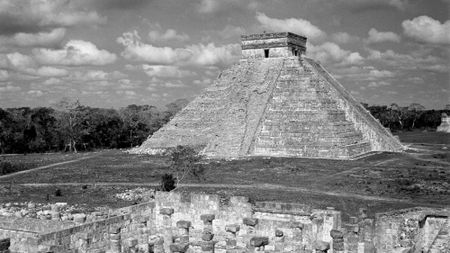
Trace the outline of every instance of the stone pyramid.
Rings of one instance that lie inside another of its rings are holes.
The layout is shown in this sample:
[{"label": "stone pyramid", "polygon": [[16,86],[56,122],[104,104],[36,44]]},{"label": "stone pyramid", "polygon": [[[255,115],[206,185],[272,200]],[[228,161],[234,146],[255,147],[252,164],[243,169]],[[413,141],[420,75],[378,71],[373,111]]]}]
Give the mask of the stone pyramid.
[{"label": "stone pyramid", "polygon": [[340,83],[334,78],[317,62],[304,56],[306,49],[306,37],[284,32],[242,35],[242,59],[232,67],[222,72],[211,86],[207,88],[181,111],[167,124],[151,136],[139,147],[131,152],[156,154],[179,145],[195,147],[204,155],[211,158],[239,158],[252,156],[301,157],[316,158],[351,159],[372,151],[385,151],[398,152],[403,150],[401,143],[386,129],[346,91]]}]

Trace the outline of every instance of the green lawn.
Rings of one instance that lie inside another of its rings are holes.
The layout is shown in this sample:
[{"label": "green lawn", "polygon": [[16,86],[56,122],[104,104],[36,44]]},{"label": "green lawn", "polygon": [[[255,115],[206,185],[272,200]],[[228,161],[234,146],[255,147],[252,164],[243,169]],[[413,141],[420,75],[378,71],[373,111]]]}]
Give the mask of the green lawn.
[{"label": "green lawn", "polygon": [[[305,188],[313,192],[296,192],[265,189],[267,190],[204,188],[199,189],[189,188],[185,190],[189,190],[246,195],[257,200],[271,200],[306,203],[316,207],[334,206],[350,214],[354,212],[360,207],[365,207],[374,212],[410,206],[415,203],[422,205],[450,205],[450,162],[444,145],[418,144],[409,147],[413,149],[403,153],[382,153],[354,161],[344,161],[317,159],[283,158],[254,158],[245,160],[221,161],[210,161],[204,165],[205,169],[201,179],[192,176],[185,178],[184,183],[199,183],[237,185],[270,184]],[[133,187],[92,186],[96,182],[129,183],[159,183],[162,174],[171,172],[168,159],[161,156],[133,155],[117,150],[107,150],[99,152],[69,155],[65,154],[50,156],[56,162],[78,158],[81,156],[96,155],[92,158],[79,161],[0,180],[4,194],[0,194],[0,202],[33,200],[46,201],[47,194],[52,195],[56,186],[32,187],[19,186],[20,183],[79,183],[89,185],[84,189],[79,186],[68,186],[60,187],[64,195],[58,201],[79,202],[96,205],[123,206],[131,203],[117,201],[111,198],[112,193]],[[333,196],[317,193],[322,191],[365,195],[408,200],[412,203],[392,203],[388,201],[371,201],[345,196]],[[19,156],[12,156],[7,159],[22,161]],[[32,156],[26,156],[29,162],[33,162]],[[12,186],[13,190],[8,193],[8,186]],[[36,159],[43,159],[36,154]],[[49,158],[44,162],[50,162]],[[53,198],[49,201],[57,201]]]}]

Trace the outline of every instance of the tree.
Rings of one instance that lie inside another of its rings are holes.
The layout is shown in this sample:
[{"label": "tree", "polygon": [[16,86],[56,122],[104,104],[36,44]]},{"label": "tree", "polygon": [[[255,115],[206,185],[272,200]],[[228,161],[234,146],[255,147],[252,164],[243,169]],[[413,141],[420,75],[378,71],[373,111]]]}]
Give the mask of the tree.
[{"label": "tree", "polygon": [[413,103],[409,105],[407,109],[409,113],[410,118],[412,118],[412,123],[410,128],[414,130],[415,126],[417,119],[419,119],[421,115],[422,115],[426,108],[422,105],[417,103]]},{"label": "tree", "polygon": [[203,176],[204,172],[204,166],[199,163],[203,158],[197,151],[190,147],[186,146],[177,146],[175,149],[168,151],[168,155],[170,156],[171,160],[170,168],[174,171],[176,180],[176,185],[178,186],[180,182],[184,180],[186,176],[193,176],[199,180],[201,180]]},{"label": "tree", "polygon": [[403,107],[401,107],[395,103],[394,103],[390,105],[390,114],[391,120],[395,120],[398,123],[401,130],[404,128],[404,121],[407,116],[407,110]]},{"label": "tree", "polygon": [[77,152],[76,146],[81,134],[80,124],[81,120],[81,115],[83,107],[78,100],[74,100],[66,97],[59,102],[53,106],[58,110],[56,113],[56,117],[58,118],[59,126],[59,130],[61,134],[65,140],[65,146],[68,147],[70,152]]}]

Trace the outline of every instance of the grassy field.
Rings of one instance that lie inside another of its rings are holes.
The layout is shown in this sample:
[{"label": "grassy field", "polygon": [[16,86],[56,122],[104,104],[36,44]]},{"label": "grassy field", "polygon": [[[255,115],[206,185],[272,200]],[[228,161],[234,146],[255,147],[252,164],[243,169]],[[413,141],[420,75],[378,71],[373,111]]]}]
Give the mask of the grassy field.
[{"label": "grassy field", "polygon": [[[428,133],[431,142],[441,139],[441,143],[428,143],[424,142],[426,133],[420,133],[400,135],[400,139],[416,141],[420,144],[410,144],[410,149],[404,153],[382,153],[354,161],[343,161],[316,159],[278,158],[258,158],[236,161],[211,161],[204,165],[205,169],[202,178],[186,177],[183,183],[200,184],[215,184],[226,185],[230,187],[198,187],[182,188],[181,190],[208,192],[212,193],[245,195],[257,200],[270,200],[305,203],[317,207],[333,206],[349,215],[355,212],[360,207],[367,207],[371,213],[398,208],[421,205],[430,206],[441,206],[450,205],[450,164],[448,152],[449,144],[445,142],[450,135],[437,133]],[[37,163],[51,163],[76,159],[84,156],[95,155],[91,158],[3,179],[0,176],[0,194],[0,202],[33,200],[43,202],[50,196],[49,201],[63,201],[71,203],[85,203],[89,205],[107,205],[116,207],[131,204],[124,201],[115,201],[111,194],[135,187],[138,184],[159,183],[162,174],[171,172],[168,159],[164,157],[141,155],[131,155],[119,150],[106,150],[97,153],[69,154],[51,154],[44,162],[42,157],[36,155]],[[9,161],[24,162],[21,156],[8,156]],[[55,183],[80,183],[75,186],[56,186]],[[53,193],[58,187],[64,195],[56,198]],[[299,190],[279,189],[273,186],[291,187]],[[26,162],[33,162],[32,155],[26,155]],[[99,182],[112,184],[108,186],[94,186]],[[20,184],[44,184],[50,185],[26,186]],[[254,189],[238,186],[259,186]],[[398,199],[402,201],[392,201],[388,198]]]}]

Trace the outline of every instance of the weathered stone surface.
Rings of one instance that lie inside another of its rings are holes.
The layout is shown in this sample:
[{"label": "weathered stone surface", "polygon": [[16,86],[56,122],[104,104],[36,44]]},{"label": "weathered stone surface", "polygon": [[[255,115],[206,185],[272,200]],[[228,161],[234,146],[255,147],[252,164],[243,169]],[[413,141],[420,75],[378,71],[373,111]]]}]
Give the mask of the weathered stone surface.
[{"label": "weathered stone surface", "polygon": [[215,214],[204,214],[200,216],[200,218],[204,223],[208,223],[212,222],[215,218]]},{"label": "weathered stone surface", "polygon": [[334,229],[330,231],[330,235],[333,239],[338,238],[343,238],[344,234],[343,232],[339,230]]},{"label": "weathered stone surface", "polygon": [[173,214],[174,213],[174,209],[172,208],[161,208],[160,210],[160,214],[165,215],[169,215],[169,216]]},{"label": "weathered stone surface", "polygon": [[268,237],[252,237],[250,240],[250,245],[255,247],[259,247],[264,246],[269,244],[269,240]]},{"label": "weathered stone surface", "polygon": [[275,236],[278,237],[282,237],[284,235],[283,231],[277,229],[276,231],[275,229]]},{"label": "weathered stone surface", "polygon": [[189,229],[191,226],[191,222],[189,221],[181,220],[177,222],[176,225],[179,228]]},{"label": "weathered stone surface", "polygon": [[171,252],[178,252],[183,253],[187,251],[189,247],[189,244],[185,243],[173,243],[175,244],[171,244],[170,247]]},{"label": "weathered stone surface", "polygon": [[326,250],[330,249],[330,243],[322,241],[319,240],[318,242],[317,240],[314,246],[316,250],[324,251],[328,251]]},{"label": "weathered stone surface", "polygon": [[443,113],[441,119],[441,124],[437,127],[436,131],[439,132],[443,132],[450,133],[450,117],[445,113]]},{"label": "weathered stone surface", "polygon": [[236,224],[232,224],[230,225],[226,225],[225,229],[227,232],[236,233],[240,230],[240,226]]},{"label": "weathered stone surface", "polygon": [[244,218],[243,220],[243,224],[250,226],[256,226],[258,223],[258,219],[256,218]]},{"label": "weathered stone surface", "polygon": [[[306,38],[288,33],[265,34],[242,36],[243,59],[237,64],[221,73],[216,81],[181,111],[167,124],[156,132],[138,148],[134,149],[133,153],[160,153],[167,149],[182,145],[194,147],[207,157],[228,158],[236,158],[250,156],[271,156],[349,159],[371,151],[391,151],[398,152],[403,150],[401,143],[395,138],[317,62],[303,56]],[[265,59],[266,50],[270,51]]]},{"label": "weathered stone surface", "polygon": [[205,241],[211,241],[213,239],[214,235],[212,233],[208,232],[204,232],[202,235],[202,240]]}]

